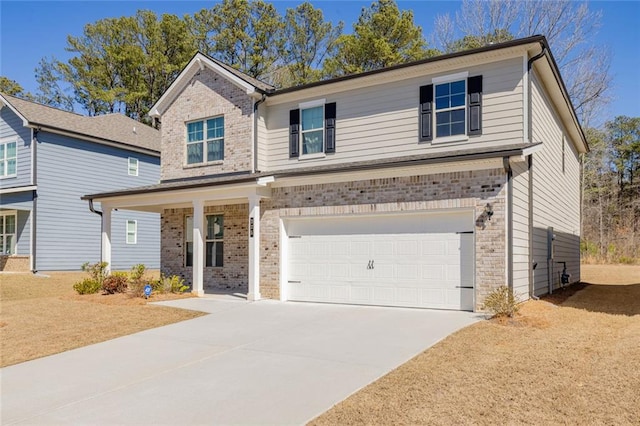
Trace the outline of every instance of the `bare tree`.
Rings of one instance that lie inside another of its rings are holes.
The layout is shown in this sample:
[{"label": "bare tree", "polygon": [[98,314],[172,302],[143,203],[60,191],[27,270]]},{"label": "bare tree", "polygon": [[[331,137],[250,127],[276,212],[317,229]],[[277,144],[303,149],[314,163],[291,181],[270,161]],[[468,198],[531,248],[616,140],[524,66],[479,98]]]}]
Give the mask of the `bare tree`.
[{"label": "bare tree", "polygon": [[447,15],[436,17],[434,34],[432,38],[437,47],[448,52],[477,46],[469,41],[459,42],[467,37],[473,37],[475,42],[483,44],[505,41],[512,37],[522,37],[539,34],[544,35],[548,40],[579,118],[584,126],[592,125],[593,121],[604,118],[602,114],[604,108],[609,101],[608,91],[612,85],[609,66],[610,60],[608,50],[597,42],[597,34],[601,24],[602,12],[589,10],[588,4],[564,0],[556,1],[532,0],[528,1],[498,0],[464,0],[454,19]]}]

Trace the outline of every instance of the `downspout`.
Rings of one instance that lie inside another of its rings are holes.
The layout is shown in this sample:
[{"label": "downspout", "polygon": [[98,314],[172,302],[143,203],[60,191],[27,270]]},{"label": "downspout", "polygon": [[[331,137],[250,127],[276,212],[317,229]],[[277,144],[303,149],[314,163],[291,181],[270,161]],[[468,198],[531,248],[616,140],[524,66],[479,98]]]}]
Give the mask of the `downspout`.
[{"label": "downspout", "polygon": [[[101,219],[100,222],[101,229],[100,234],[102,239],[103,229],[103,224],[102,217],[103,213],[100,211],[95,210],[93,203],[93,199],[89,199],[89,210],[93,213],[99,215]],[[102,250],[102,242],[100,245],[100,258],[101,262],[103,258],[102,255],[103,255]]]},{"label": "downspout", "polygon": [[[30,242],[30,268],[32,273],[37,273],[36,253],[37,245],[37,199],[38,195],[37,189],[32,191],[32,206],[30,226],[31,239]],[[32,128],[31,149],[31,186],[37,186],[37,155],[36,151],[38,142],[37,137],[39,130]]]},{"label": "downspout", "polygon": [[[529,239],[529,297],[535,300],[540,300],[535,294],[534,270],[537,265],[534,259],[533,254],[533,234],[534,230],[533,211],[533,186],[534,182],[533,161],[533,153],[528,158],[529,185],[528,192],[528,211]],[[532,116],[532,85],[531,70],[534,62],[545,56],[546,50],[546,44],[541,43],[541,52],[527,60],[527,119],[527,134],[529,143],[533,143],[532,126],[533,119]]]},{"label": "downspout", "polygon": [[512,228],[513,214],[513,181],[513,174],[511,166],[510,167],[509,157],[503,157],[503,166],[505,170],[507,179],[507,200],[506,204],[507,212],[507,219],[506,233],[507,243],[505,252],[507,260],[507,280],[508,288],[513,292],[513,232]]},{"label": "downspout", "polygon": [[257,112],[258,110],[258,106],[266,100],[266,94],[262,94],[262,98],[254,103],[253,112],[253,171],[254,173],[258,172],[258,126],[257,128],[258,120]]}]

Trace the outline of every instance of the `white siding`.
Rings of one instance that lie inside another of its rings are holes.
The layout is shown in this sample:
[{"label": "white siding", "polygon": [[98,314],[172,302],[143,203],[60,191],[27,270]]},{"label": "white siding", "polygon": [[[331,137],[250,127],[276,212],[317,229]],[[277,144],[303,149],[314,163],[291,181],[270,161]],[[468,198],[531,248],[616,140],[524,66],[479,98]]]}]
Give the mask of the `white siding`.
[{"label": "white siding", "polygon": [[[264,116],[268,138],[260,137],[259,154],[263,157],[266,153],[266,165],[269,171],[310,166],[335,164],[437,152],[451,151],[452,149],[518,143],[522,141],[523,130],[522,85],[522,58],[511,59],[463,69],[364,88],[325,95],[326,102],[337,102],[336,141],[336,154],[329,154],[324,158],[305,160],[289,159],[288,134],[289,110],[298,108],[298,103],[316,99],[300,99],[293,102],[271,105]],[[483,75],[482,136],[471,136],[467,142],[445,143],[418,143],[418,115],[419,87],[430,83],[432,78],[468,70],[470,76]]]},{"label": "white siding", "polygon": [[[533,125],[532,134],[534,142],[543,142],[543,148],[533,155],[533,209],[534,223],[533,238],[534,260],[539,263],[534,275],[536,294],[543,294],[547,292],[548,284],[547,251],[547,227],[553,227],[556,236],[553,278],[554,287],[559,286],[559,272],[563,267],[556,262],[566,261],[572,282],[580,279],[580,253],[579,249],[580,235],[580,175],[579,156],[575,147],[562,125],[555,108],[546,95],[540,81],[534,74],[532,82],[532,115]],[[564,173],[563,170],[563,139],[566,140],[564,152]]]},{"label": "white siding", "polygon": [[527,299],[529,294],[529,270],[530,266],[529,259],[529,203],[528,199],[529,187],[529,175],[527,162],[512,163],[513,179],[513,203],[512,207],[513,225],[512,229],[513,235],[513,284],[515,293],[519,295],[522,299]]}]

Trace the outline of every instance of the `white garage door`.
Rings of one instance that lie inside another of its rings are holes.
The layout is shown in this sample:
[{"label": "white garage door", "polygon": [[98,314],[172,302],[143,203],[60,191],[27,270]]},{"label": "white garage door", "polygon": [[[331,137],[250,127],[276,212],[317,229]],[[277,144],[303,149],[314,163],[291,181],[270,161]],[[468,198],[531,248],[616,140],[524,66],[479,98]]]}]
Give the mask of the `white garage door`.
[{"label": "white garage door", "polygon": [[474,265],[472,216],[469,212],[449,213],[445,215],[417,215],[338,218],[318,220],[298,220],[287,222],[288,240],[287,290],[288,300],[465,310],[473,310],[473,287]]}]

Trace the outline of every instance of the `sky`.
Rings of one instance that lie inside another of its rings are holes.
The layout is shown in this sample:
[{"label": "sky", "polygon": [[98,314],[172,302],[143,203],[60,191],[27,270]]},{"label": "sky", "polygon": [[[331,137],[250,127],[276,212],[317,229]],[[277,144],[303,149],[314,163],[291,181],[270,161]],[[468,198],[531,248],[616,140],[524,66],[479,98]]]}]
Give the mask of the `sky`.
[{"label": "sky", "polygon": [[[65,50],[67,35],[81,36],[84,25],[106,18],[134,15],[138,9],[150,9],[158,14],[171,13],[181,16],[211,7],[215,1],[112,0],[108,1],[87,0],[83,1],[42,1],[0,0],[0,74],[18,82],[26,91],[37,92],[34,71],[42,57],[54,56],[61,61],[71,57]],[[611,70],[613,81],[612,102],[602,116],[607,120],[619,115],[640,117],[640,0],[589,1],[590,10],[601,10],[603,15],[602,26],[598,35],[598,43],[609,49],[612,57]],[[460,1],[400,1],[399,8],[413,10],[416,24],[421,26],[427,41],[433,30],[435,15],[449,13],[453,15],[460,5]],[[362,9],[370,4],[372,0],[360,1],[312,0],[313,5],[323,10],[326,19],[335,22],[342,20],[345,24],[345,32],[350,32]],[[281,14],[289,7],[294,7],[302,1],[272,1]]]}]

